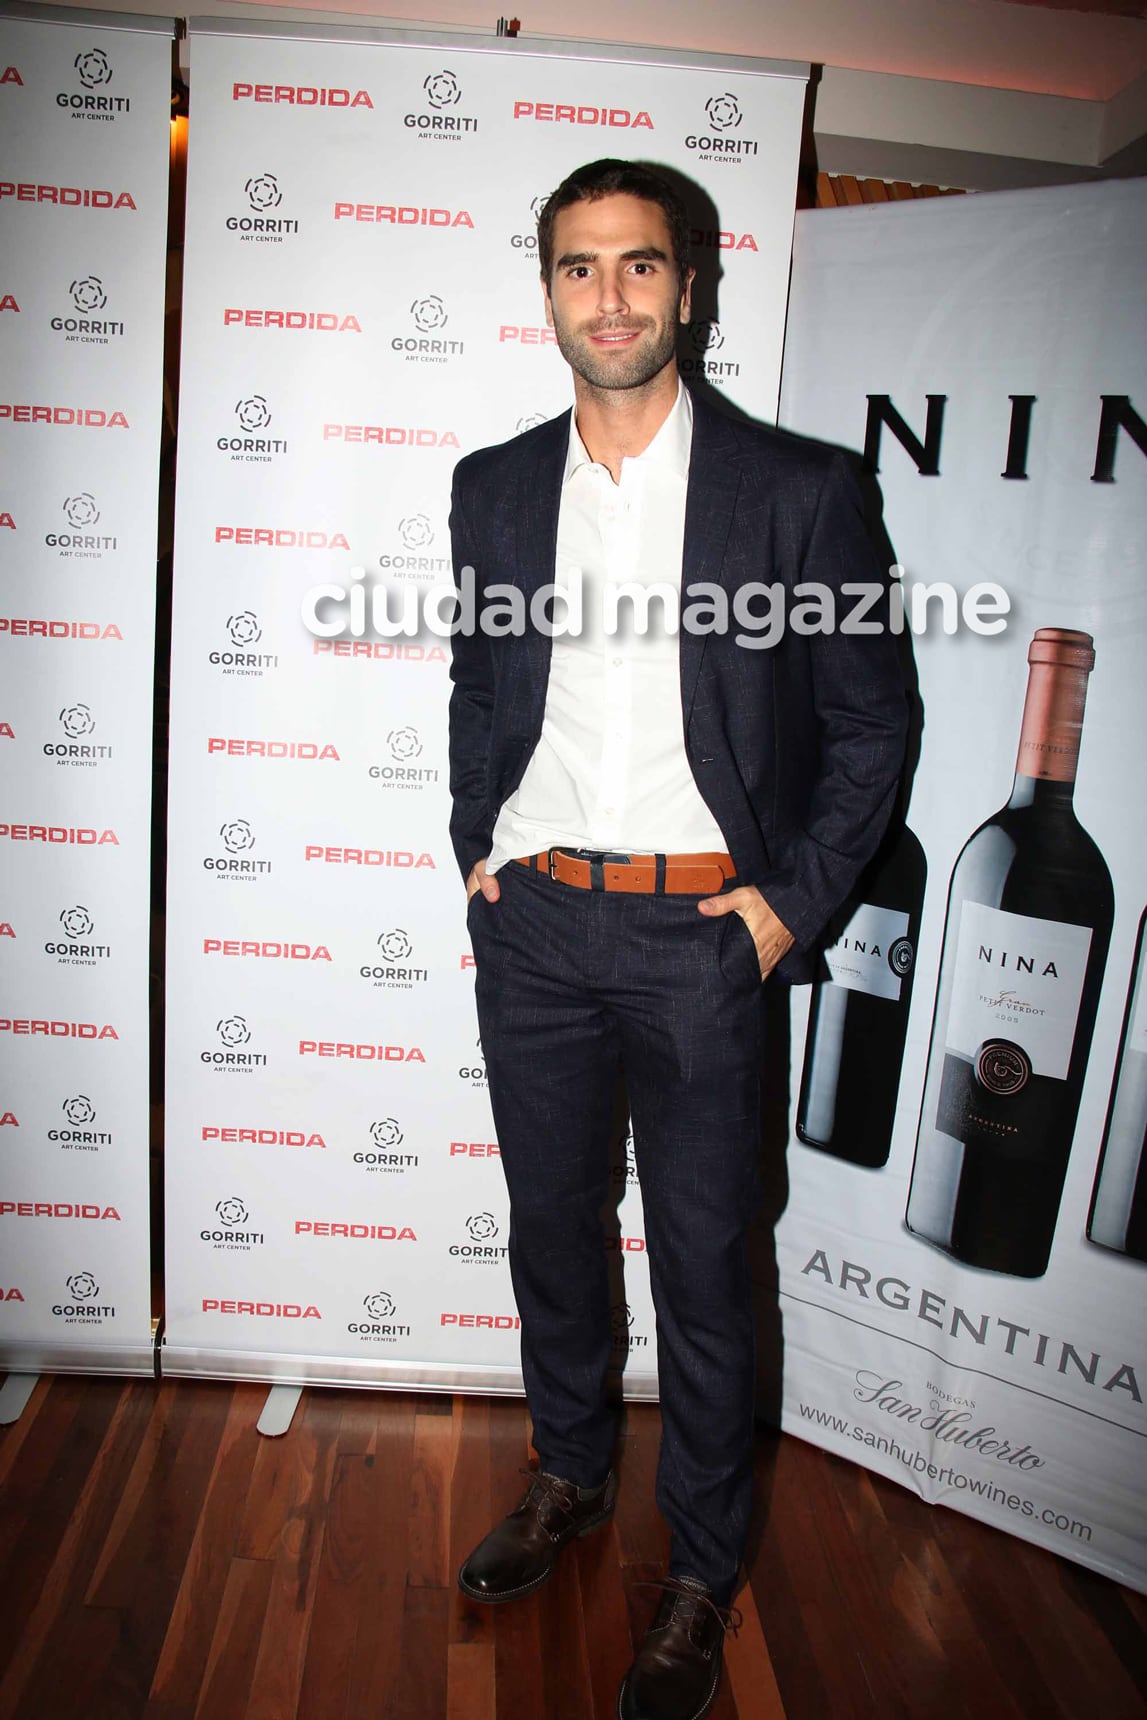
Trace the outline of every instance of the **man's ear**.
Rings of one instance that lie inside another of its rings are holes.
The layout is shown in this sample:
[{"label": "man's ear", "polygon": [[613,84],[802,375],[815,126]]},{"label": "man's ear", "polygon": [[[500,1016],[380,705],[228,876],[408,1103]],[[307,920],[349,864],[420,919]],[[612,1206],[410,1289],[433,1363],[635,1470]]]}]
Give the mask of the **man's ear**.
[{"label": "man's ear", "polygon": [[679,320],[683,325],[690,320],[691,306],[691,290],[697,271],[691,266],[687,271],[681,291],[679,311]]},{"label": "man's ear", "polygon": [[541,280],[547,326],[554,328],[554,322],[548,281],[543,273]]}]

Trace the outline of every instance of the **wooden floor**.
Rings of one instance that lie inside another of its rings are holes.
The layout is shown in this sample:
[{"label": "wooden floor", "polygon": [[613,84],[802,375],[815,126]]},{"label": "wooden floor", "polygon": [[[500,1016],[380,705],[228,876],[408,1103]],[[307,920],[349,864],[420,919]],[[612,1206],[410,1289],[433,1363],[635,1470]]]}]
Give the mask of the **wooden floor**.
[{"label": "wooden floor", "polygon": [[[613,1720],[617,1687],[656,1601],[639,1583],[662,1570],[667,1538],[651,1502],[660,1416],[653,1406],[631,1407],[622,1446],[620,1502],[612,1525],[566,1552],[550,1585],[529,1600],[490,1610],[465,1602],[452,1583],[460,1559],[519,1493],[529,1430],[520,1401],[326,1390],[306,1392],[288,1436],[270,1441],[255,1433],[263,1387],[62,1378],[41,1381],[20,1422],[0,1432],[0,1715],[5,1720],[544,1720]],[[760,1439],[757,1514],[738,1634],[713,1720],[846,1720],[851,1717],[1122,1720],[1147,1714],[1144,1598],[953,1512],[926,1507],[907,1491],[796,1440]]]}]

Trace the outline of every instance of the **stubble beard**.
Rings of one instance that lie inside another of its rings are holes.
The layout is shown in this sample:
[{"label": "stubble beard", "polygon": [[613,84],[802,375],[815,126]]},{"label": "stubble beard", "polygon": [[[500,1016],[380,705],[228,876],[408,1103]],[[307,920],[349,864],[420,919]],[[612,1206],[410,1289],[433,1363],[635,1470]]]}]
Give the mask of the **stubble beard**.
[{"label": "stubble beard", "polygon": [[[575,373],[592,387],[609,392],[638,389],[648,384],[675,358],[676,329],[674,324],[659,325],[647,317],[636,323],[630,321],[617,325],[596,325],[585,331],[564,327],[555,320],[555,335],[560,352]],[[642,342],[624,357],[598,354],[589,343],[591,334],[626,331],[634,328],[653,330],[655,337],[652,342]]]}]

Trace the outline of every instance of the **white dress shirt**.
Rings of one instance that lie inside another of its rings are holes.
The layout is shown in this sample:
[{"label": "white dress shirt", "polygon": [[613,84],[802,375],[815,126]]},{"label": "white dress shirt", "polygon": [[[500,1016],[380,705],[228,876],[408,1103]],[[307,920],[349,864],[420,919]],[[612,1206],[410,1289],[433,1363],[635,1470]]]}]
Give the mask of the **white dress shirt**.
[{"label": "white dress shirt", "polygon": [[724,851],[728,846],[694,781],[685,752],[679,674],[679,636],[662,625],[663,606],[652,597],[648,631],[640,637],[630,624],[633,608],[623,600],[617,605],[623,626],[611,636],[602,625],[603,597],[620,584],[670,585],[680,599],[686,494],[693,427],[692,404],[680,383],[676,403],[648,447],[638,456],[624,458],[617,484],[606,467],[591,460],[572,417],[560,504],[555,583],[568,591],[573,570],[581,570],[584,623],[579,637],[554,637],[541,736],[518,788],[499,811],[487,871],[493,873],[508,860],[557,846],[637,853]]}]

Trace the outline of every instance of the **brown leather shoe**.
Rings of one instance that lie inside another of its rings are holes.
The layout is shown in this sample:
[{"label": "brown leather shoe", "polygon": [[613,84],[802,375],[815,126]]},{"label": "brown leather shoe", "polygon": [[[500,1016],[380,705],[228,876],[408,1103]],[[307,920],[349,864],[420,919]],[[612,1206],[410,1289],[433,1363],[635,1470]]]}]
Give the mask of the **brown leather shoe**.
[{"label": "brown leather shoe", "polygon": [[561,1549],[571,1540],[591,1532],[611,1517],[616,1497],[616,1481],[612,1471],[600,1488],[588,1493],[578,1489],[576,1485],[549,1474],[529,1469],[530,1485],[520,1504],[485,1537],[459,1570],[458,1586],[470,1599],[484,1603],[498,1603],[522,1597],[541,1587],[551,1574]]},{"label": "brown leather shoe", "polygon": [[720,1607],[712,1600],[710,1589],[697,1578],[671,1578],[659,1585],[664,1591],[654,1620],[621,1687],[618,1704],[618,1720],[701,1720],[714,1703],[720,1681],[725,1632],[739,1629],[740,1616],[736,1609]]}]

